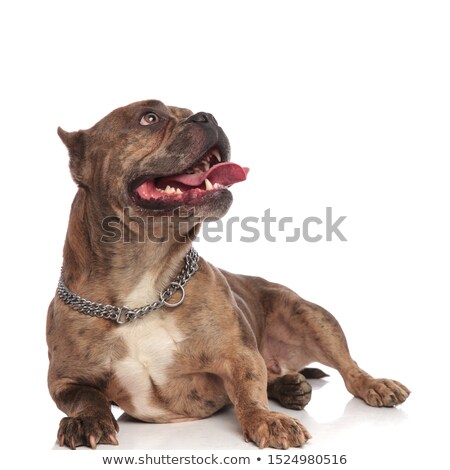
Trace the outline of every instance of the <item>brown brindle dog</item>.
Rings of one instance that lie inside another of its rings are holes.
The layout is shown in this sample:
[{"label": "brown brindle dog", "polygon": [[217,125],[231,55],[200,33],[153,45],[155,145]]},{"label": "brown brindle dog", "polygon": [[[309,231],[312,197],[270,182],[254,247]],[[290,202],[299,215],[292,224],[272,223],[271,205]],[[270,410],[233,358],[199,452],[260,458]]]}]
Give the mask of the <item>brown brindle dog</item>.
[{"label": "brown brindle dog", "polygon": [[[71,173],[79,188],[72,206],[64,253],[62,282],[48,312],[47,335],[49,350],[49,388],[56,405],[69,416],[61,420],[58,433],[59,443],[74,449],[79,445],[117,444],[116,433],[118,426],[111,412],[111,404],[115,403],[131,416],[147,422],[164,423],[206,418],[231,402],[235,408],[245,439],[261,447],[285,448],[303,445],[311,436],[297,419],[268,410],[268,395],[288,408],[303,409],[311,398],[311,387],[300,372],[309,363],[316,361],[339,370],[350,393],[371,405],[391,407],[403,403],[410,391],[397,381],[374,378],[359,368],[350,356],[345,336],[335,318],[322,308],[303,299],[287,288],[259,278],[232,274],[218,269],[200,258],[197,270],[186,283],[184,289],[164,298],[169,304],[180,303],[175,309],[163,304],[145,314],[136,309],[158,301],[165,288],[178,288],[177,274],[186,273],[185,258],[202,220],[224,216],[233,201],[227,186],[245,179],[246,170],[229,162],[229,146],[227,138],[212,115],[168,106],[154,100],[138,102],[115,110],[90,129],[71,133],[58,129],[59,135],[69,149]],[[173,216],[182,211],[189,224],[175,224]],[[303,374],[321,376],[320,370],[305,369]],[[64,290],[64,285],[73,293],[91,302],[81,300]],[[142,238],[142,225],[152,237]],[[111,237],[119,228],[121,239]]]}]

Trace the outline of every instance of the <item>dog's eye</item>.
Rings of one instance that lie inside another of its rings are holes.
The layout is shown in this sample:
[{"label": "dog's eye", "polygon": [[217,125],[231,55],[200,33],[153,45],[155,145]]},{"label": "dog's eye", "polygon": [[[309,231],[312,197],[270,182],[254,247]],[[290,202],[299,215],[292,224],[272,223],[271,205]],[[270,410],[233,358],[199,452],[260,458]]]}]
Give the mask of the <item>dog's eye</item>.
[{"label": "dog's eye", "polygon": [[145,126],[157,123],[159,121],[159,117],[154,113],[150,112],[148,113],[146,113],[141,119],[140,124]]}]

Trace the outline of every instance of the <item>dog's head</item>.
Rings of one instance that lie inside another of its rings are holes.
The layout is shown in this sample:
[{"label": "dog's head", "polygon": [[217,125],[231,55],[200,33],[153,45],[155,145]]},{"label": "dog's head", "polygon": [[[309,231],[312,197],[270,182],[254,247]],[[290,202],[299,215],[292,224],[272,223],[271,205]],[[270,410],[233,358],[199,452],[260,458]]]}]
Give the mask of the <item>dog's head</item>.
[{"label": "dog's head", "polygon": [[212,115],[204,112],[193,114],[190,110],[166,106],[157,100],[148,100],[134,103],[115,110],[89,129],[69,133],[60,128],[57,132],[69,150],[71,173],[76,183],[83,188],[98,202],[109,207],[117,213],[128,207],[135,213],[155,216],[172,214],[176,210],[194,211],[199,218],[220,217],[226,213],[232,202],[232,196],[227,188],[237,182],[244,180],[248,170],[229,162],[230,149],[227,137]]}]

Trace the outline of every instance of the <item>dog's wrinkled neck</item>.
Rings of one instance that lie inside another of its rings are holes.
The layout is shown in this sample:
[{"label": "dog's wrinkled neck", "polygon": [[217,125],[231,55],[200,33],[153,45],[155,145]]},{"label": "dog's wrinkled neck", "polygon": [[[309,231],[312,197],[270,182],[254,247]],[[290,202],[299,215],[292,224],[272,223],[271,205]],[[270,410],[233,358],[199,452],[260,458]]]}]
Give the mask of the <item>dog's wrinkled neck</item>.
[{"label": "dog's wrinkled neck", "polygon": [[93,202],[91,195],[85,189],[79,189],[73,201],[64,250],[64,274],[67,286],[80,295],[99,302],[136,307],[154,300],[160,290],[166,287],[182,268],[185,256],[191,245],[188,238],[183,243],[171,238],[161,243],[148,239],[137,239],[131,229],[127,239],[120,238],[113,242],[106,240],[102,223],[108,211]]}]

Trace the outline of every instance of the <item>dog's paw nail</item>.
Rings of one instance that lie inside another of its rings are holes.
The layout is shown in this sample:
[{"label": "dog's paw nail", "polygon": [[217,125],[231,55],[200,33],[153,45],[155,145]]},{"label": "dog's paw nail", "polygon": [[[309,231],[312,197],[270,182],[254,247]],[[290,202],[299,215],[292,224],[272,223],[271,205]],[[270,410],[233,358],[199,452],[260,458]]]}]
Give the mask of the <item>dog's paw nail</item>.
[{"label": "dog's paw nail", "polygon": [[75,439],[73,436],[70,440],[70,447],[72,450],[76,450],[76,444]]},{"label": "dog's paw nail", "polygon": [[97,445],[97,441],[94,435],[90,435],[89,438],[89,442],[92,449],[96,449]]},{"label": "dog's paw nail", "polygon": [[266,447],[267,440],[265,439],[267,438],[262,438],[260,442],[259,443],[259,448],[261,448],[261,449]]},{"label": "dog's paw nail", "polygon": [[113,445],[119,445],[119,443],[115,435],[111,434],[108,436],[110,441]]}]

